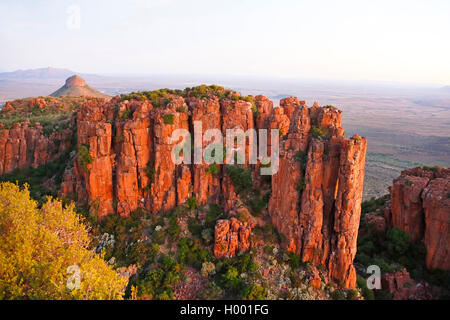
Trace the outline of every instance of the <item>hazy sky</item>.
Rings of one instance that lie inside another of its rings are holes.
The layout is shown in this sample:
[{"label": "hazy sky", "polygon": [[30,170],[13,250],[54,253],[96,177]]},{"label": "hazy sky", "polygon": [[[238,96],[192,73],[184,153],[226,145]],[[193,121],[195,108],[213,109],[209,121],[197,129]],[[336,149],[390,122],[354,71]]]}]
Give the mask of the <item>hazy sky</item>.
[{"label": "hazy sky", "polygon": [[[450,84],[450,0],[325,0],[269,1],[259,0],[237,1],[193,0],[187,1],[165,0],[62,0],[0,0],[0,71],[52,66],[67,68],[80,72],[93,73],[112,73],[229,74],[288,77],[347,79],[352,80],[379,80]],[[80,25],[77,29],[76,9],[80,8]]]}]

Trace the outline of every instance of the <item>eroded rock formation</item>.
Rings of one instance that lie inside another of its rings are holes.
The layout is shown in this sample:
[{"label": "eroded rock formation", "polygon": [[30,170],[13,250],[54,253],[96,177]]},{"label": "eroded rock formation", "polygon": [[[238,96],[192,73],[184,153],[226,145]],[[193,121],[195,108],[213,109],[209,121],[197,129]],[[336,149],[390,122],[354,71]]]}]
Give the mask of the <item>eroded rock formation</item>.
[{"label": "eroded rock formation", "polygon": [[250,237],[252,229],[252,225],[247,222],[239,222],[236,218],[232,218],[229,220],[218,220],[215,227],[215,235],[214,254],[217,258],[232,257],[239,253],[246,252],[251,246],[251,242]]},{"label": "eroded rock formation", "polygon": [[391,200],[387,202],[387,210],[384,210],[386,219],[390,227],[396,227],[408,233],[412,241],[423,241],[427,249],[426,260],[426,266],[430,269],[435,269],[450,270],[450,169],[440,168],[415,168],[402,172],[400,177],[394,180],[393,185],[390,189]]},{"label": "eroded rock formation", "polygon": [[[286,236],[286,248],[299,254],[302,260],[327,265],[332,278],[339,280],[345,287],[354,287],[357,277],[352,263],[356,253],[356,243],[359,224],[366,150],[366,139],[356,136],[346,141],[341,124],[341,111],[333,108],[320,108],[316,104],[310,109],[301,101],[291,99],[282,103],[290,108],[277,114],[292,113],[289,131],[280,148],[280,170],[272,179],[272,196],[269,203],[269,213],[277,229]],[[292,104],[296,105],[295,111],[290,111]]]},{"label": "eroded rock formation", "polygon": [[54,132],[45,136],[42,126],[38,123],[31,124],[27,121],[24,122],[13,124],[12,129],[7,129],[2,125],[0,125],[0,175],[6,174],[14,170],[30,166],[36,168],[46,163],[55,159],[70,146],[71,142],[72,132],[69,128],[60,132]]},{"label": "eroded rock formation", "polygon": [[[184,204],[193,196],[200,205],[222,203],[226,218],[217,221],[215,228],[214,251],[216,257],[231,257],[247,250],[252,246],[251,235],[254,222],[235,219],[245,210],[238,190],[222,165],[215,167],[209,163],[175,164],[172,160],[172,151],[182,140],[172,141],[174,130],[183,129],[204,134],[208,129],[215,129],[225,137],[229,129],[278,129],[280,133],[280,155],[278,172],[272,176],[272,191],[267,211],[273,224],[286,239],[283,244],[285,248],[300,255],[302,260],[324,265],[329,269],[329,277],[341,282],[344,287],[355,287],[356,277],[353,262],[356,251],[356,241],[359,224],[366,149],[366,139],[356,136],[346,140],[341,123],[342,112],[330,106],[321,107],[316,103],[310,108],[302,101],[294,97],[283,99],[275,109],[272,102],[264,96],[242,97],[236,92],[224,92],[219,90],[198,93],[188,90],[182,93],[171,91],[149,92],[150,99],[139,94],[115,97],[110,100],[97,99],[86,101],[76,114],[77,154],[72,163],[66,169],[61,186],[61,195],[75,199],[81,205],[87,205],[100,219],[109,214],[127,215],[139,208],[144,208],[156,214],[161,211],[167,211]],[[252,152],[249,147],[254,136],[248,135],[245,139],[246,166],[251,172],[255,188],[263,184],[260,172],[261,163],[248,164]],[[203,136],[192,136],[192,150],[203,149],[217,139]],[[273,148],[269,130],[268,141],[269,155]],[[11,167],[10,160],[4,160],[2,166]],[[223,158],[233,157],[227,149]],[[15,144],[19,145],[27,139],[19,138]],[[12,136],[25,136],[14,131]]]}]

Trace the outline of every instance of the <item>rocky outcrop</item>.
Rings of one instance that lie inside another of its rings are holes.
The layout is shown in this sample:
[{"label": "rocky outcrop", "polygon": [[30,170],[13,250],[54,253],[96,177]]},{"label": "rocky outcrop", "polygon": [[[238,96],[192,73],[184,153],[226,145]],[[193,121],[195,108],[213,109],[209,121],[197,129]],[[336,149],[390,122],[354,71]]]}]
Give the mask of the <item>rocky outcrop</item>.
[{"label": "rocky outcrop", "polygon": [[[356,243],[359,224],[366,150],[366,140],[357,136],[347,140],[343,137],[343,130],[340,123],[341,117],[339,110],[332,108],[321,108],[316,105],[310,109],[301,101],[290,99],[282,102],[288,109],[277,113],[282,114],[292,114],[289,131],[280,148],[280,167],[278,173],[272,177],[272,196],[269,203],[269,213],[275,226],[286,237],[285,246],[291,251],[298,253],[302,260],[327,265],[332,278],[341,281],[345,287],[355,287],[356,277],[353,262],[356,252]],[[289,109],[293,105],[297,106],[293,111]]]},{"label": "rocky outcrop", "polygon": [[203,149],[211,143],[210,139],[201,140],[204,132],[209,129],[217,129],[225,134],[228,129],[241,129],[245,131],[253,127],[253,114],[250,102],[227,99],[221,101],[213,94],[207,99],[201,99],[194,96],[182,97],[171,93],[165,100],[171,100],[163,107],[154,107],[150,101],[123,100],[117,97],[108,102],[87,102],[77,115],[78,151],[86,145],[91,160],[88,164],[80,165],[80,154],[73,169],[66,172],[63,182],[62,193],[75,191],[76,197],[79,202],[85,203],[101,217],[116,212],[122,215],[128,215],[139,207],[143,207],[155,213],[169,210],[186,202],[189,197],[195,196],[198,204],[216,203],[223,194],[227,200],[236,197],[234,190],[229,179],[224,178],[220,168],[215,172],[210,170],[210,165],[204,162],[199,164],[175,164],[172,160],[172,151],[181,141],[171,141],[172,133],[179,128],[193,131],[194,122],[202,122],[198,137],[191,137],[200,145],[192,147]]},{"label": "rocky outcrop", "polygon": [[[228,130],[240,129],[244,132],[250,129],[279,129],[281,137],[279,171],[272,178],[272,193],[267,210],[273,223],[286,240],[283,245],[289,250],[299,254],[302,260],[328,266],[330,277],[341,282],[346,287],[354,287],[356,279],[353,262],[356,251],[356,241],[359,224],[366,145],[366,140],[357,136],[346,140],[341,123],[341,111],[331,107],[320,107],[317,103],[311,108],[296,98],[283,99],[280,107],[273,108],[273,103],[264,96],[242,97],[238,94],[203,92],[199,95],[188,90],[182,95],[170,92],[151,99],[118,96],[111,100],[86,103],[77,114],[78,154],[72,169],[67,169],[62,186],[62,194],[74,193],[78,201],[86,204],[101,217],[114,212],[126,216],[138,208],[145,208],[154,213],[170,210],[194,197],[199,205],[222,202],[226,218],[218,221],[215,227],[214,250],[216,257],[231,257],[252,247],[250,236],[254,223],[234,218],[248,215],[238,192],[223,167],[207,163],[177,164],[171,160],[172,150],[182,141],[172,141],[171,136],[175,129],[186,129],[194,133],[191,150],[203,149],[217,138],[200,136],[209,129],[215,129],[225,137]],[[249,135],[245,139],[245,166],[251,170],[255,187],[261,186],[259,163],[248,165],[252,153],[251,147],[253,136]],[[230,160],[235,154],[226,149],[223,158]],[[272,148],[269,130],[268,150]],[[239,147],[240,140],[236,139],[235,148]],[[184,156],[185,150],[178,154]]]},{"label": "rocky outcrop", "polygon": [[392,294],[392,298],[395,300],[430,300],[436,298],[437,294],[429,284],[425,282],[418,282],[412,279],[406,269],[404,269],[399,271],[391,273],[383,274],[381,281],[382,289]]},{"label": "rocky outcrop", "polygon": [[[197,97],[189,97],[186,101],[192,116],[192,127],[195,123],[199,124],[198,136],[192,137],[197,141],[198,145],[194,146],[194,150],[200,146],[202,151],[215,139],[213,138],[204,137],[204,133],[208,130],[221,128],[221,106],[217,97],[211,97],[208,99],[201,99]],[[193,194],[196,198],[199,204],[205,204],[209,202],[217,202],[220,194],[220,183],[219,174],[212,172],[207,172],[210,164],[204,163],[194,163],[192,172],[193,178]],[[220,143],[220,141],[215,141],[213,142]]]},{"label": "rocky outcrop", "polygon": [[[77,199],[78,203],[84,203],[88,204],[91,211],[96,213],[100,218],[107,214],[114,212],[113,205],[113,186],[112,167],[115,159],[112,151],[112,124],[106,121],[108,111],[101,102],[89,102],[77,113],[77,135],[78,139],[77,148],[78,152],[73,171],[75,178],[76,186],[64,186],[63,190],[68,189],[72,189],[76,191]],[[64,177],[63,185],[67,184],[68,179]],[[72,172],[68,175],[72,180]]]},{"label": "rocky outcrop", "polygon": [[[62,153],[72,148],[74,139],[74,131],[76,124],[76,118],[74,114],[83,103],[94,101],[103,103],[105,101],[90,97],[76,98],[37,97],[8,101],[0,111],[0,175],[9,173],[15,169],[30,167],[36,168],[60,157]],[[11,123],[15,118],[17,122]]]},{"label": "rocky outcrop", "polygon": [[31,167],[36,168],[59,157],[61,153],[69,148],[71,143],[72,132],[69,128],[60,132],[54,132],[49,135],[45,135],[42,126],[38,123],[31,124],[27,121],[13,124],[12,129],[5,129],[3,125],[0,125],[0,175],[9,173],[15,169],[19,169],[27,167]]},{"label": "rocky outcrop", "polygon": [[250,234],[251,236],[252,225],[247,222],[241,222],[234,218],[227,220],[218,220],[215,227],[215,235],[214,254],[217,258],[221,258],[225,257],[229,258],[235,256],[236,254],[245,252],[251,247]]},{"label": "rocky outcrop", "polygon": [[364,217],[366,225],[370,226],[373,228],[378,232],[385,232],[387,227],[385,217],[376,213],[368,213],[364,215]]},{"label": "rocky outcrop", "polygon": [[426,260],[426,266],[430,269],[437,269],[450,270],[450,169],[440,168],[416,168],[403,171],[400,177],[394,180],[393,185],[390,189],[391,200],[387,203],[387,208],[384,210],[386,219],[390,227],[396,227],[406,232],[410,235],[411,241],[423,241],[427,249]]}]

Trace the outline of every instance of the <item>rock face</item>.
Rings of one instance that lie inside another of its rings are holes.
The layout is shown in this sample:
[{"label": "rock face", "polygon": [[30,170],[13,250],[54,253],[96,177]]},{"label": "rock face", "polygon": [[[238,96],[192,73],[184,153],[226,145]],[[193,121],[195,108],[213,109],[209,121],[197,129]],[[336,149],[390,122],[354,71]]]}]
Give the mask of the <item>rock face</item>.
[{"label": "rock face", "polygon": [[[291,114],[289,132],[280,147],[280,169],[272,179],[272,196],[269,203],[269,213],[275,226],[286,238],[286,248],[299,254],[302,260],[327,265],[332,278],[342,282],[345,287],[354,287],[357,277],[352,263],[356,253],[356,243],[359,224],[366,150],[366,139],[355,136],[349,140],[344,139],[341,123],[341,112],[333,108],[320,108],[316,104],[308,110],[304,102],[292,99],[281,102],[285,110],[277,114]],[[294,111],[290,110],[294,104]]]},{"label": "rock face", "polygon": [[[317,103],[311,108],[297,98],[283,99],[280,107],[274,108],[272,102],[264,96],[257,96],[250,102],[235,93],[229,95],[206,93],[199,96],[187,91],[185,95],[166,93],[160,101],[119,97],[110,100],[85,103],[77,115],[78,154],[72,168],[67,168],[62,185],[62,195],[74,194],[78,202],[86,204],[101,218],[112,213],[128,215],[138,208],[145,208],[154,213],[170,210],[185,203],[190,197],[195,197],[198,204],[205,205],[222,202],[227,218],[218,221],[215,227],[214,250],[216,257],[231,257],[252,247],[250,236],[254,223],[240,221],[232,216],[244,215],[239,193],[222,166],[212,167],[209,163],[175,164],[171,159],[172,151],[183,140],[172,141],[171,136],[175,129],[186,129],[194,133],[191,151],[208,146],[217,137],[200,137],[209,129],[215,129],[225,137],[228,129],[276,129],[280,131],[280,157],[278,173],[272,176],[272,194],[269,202],[268,211],[272,222],[286,240],[283,244],[287,249],[300,255],[302,260],[328,266],[330,277],[341,282],[346,287],[355,287],[356,278],[353,262],[356,251],[356,241],[359,224],[366,149],[366,140],[357,136],[346,140],[341,123],[341,112],[333,107],[319,107]],[[252,154],[250,146],[254,137],[249,135],[245,139],[246,167],[251,170],[255,188],[262,182],[259,172],[260,164],[247,164]],[[227,150],[222,157],[230,159],[234,155]],[[268,150],[273,148],[269,130]],[[184,156],[185,149],[179,155]]]},{"label": "rock face", "polygon": [[229,220],[218,220],[215,227],[215,234],[214,255],[218,258],[228,257],[227,258],[235,256],[236,254],[245,252],[249,249],[251,245],[250,241],[251,229],[252,229],[250,224],[246,222],[239,222],[236,218],[232,218]]},{"label": "rock face", "polygon": [[36,168],[46,163],[55,159],[64,151],[69,147],[71,143],[72,131],[69,129],[45,135],[42,127],[38,122],[32,125],[27,121],[20,123],[15,123],[11,129],[6,129],[0,124],[0,175],[6,174],[14,170],[30,166]]},{"label": "rock face", "polygon": [[386,221],[385,217],[382,216],[375,213],[368,213],[364,216],[366,224],[370,226],[371,225],[376,231],[381,232],[385,232],[386,230]]},{"label": "rock face", "polygon": [[383,275],[381,280],[382,288],[392,294],[393,300],[430,300],[437,296],[433,293],[433,289],[428,283],[422,282],[418,282],[410,278],[410,276],[406,269],[392,273],[384,274]]},{"label": "rock face", "polygon": [[393,185],[390,189],[391,199],[388,203],[387,208],[384,212],[387,221],[390,227],[396,227],[406,232],[410,235],[412,241],[423,241],[427,249],[426,262],[427,269],[437,269],[450,270],[450,169],[440,168],[415,168],[402,172],[400,177],[394,180]]}]

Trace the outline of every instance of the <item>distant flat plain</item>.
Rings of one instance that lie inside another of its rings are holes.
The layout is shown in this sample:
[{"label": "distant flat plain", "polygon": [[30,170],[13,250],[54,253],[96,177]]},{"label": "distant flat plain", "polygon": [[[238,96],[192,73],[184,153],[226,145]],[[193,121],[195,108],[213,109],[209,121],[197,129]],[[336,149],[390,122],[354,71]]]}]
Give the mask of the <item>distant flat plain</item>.
[{"label": "distant flat plain", "polygon": [[[112,95],[134,91],[164,88],[185,88],[205,83],[222,85],[246,94],[264,94],[273,100],[276,107],[282,97],[297,96],[311,106],[315,100],[321,105],[334,105],[343,111],[343,124],[348,138],[356,133],[368,138],[368,149],[364,193],[364,199],[381,196],[388,192],[388,186],[392,184],[392,179],[398,176],[402,170],[421,165],[450,167],[450,90],[436,86],[424,86],[377,82],[352,82],[298,79],[275,79],[252,77],[184,75],[112,76],[82,75],[89,85],[107,94]],[[46,96],[64,84],[66,73],[60,76],[33,78],[4,78],[0,72],[0,103],[18,98],[33,96]]]}]

